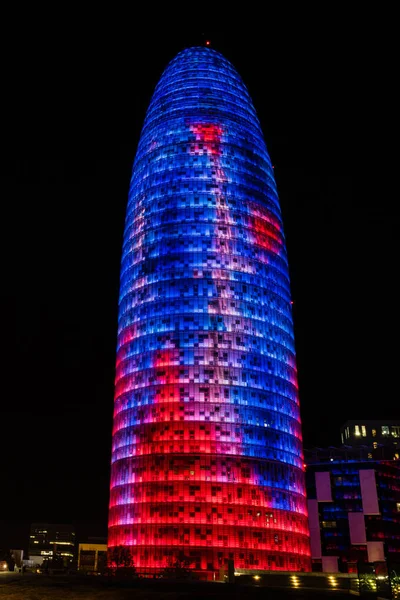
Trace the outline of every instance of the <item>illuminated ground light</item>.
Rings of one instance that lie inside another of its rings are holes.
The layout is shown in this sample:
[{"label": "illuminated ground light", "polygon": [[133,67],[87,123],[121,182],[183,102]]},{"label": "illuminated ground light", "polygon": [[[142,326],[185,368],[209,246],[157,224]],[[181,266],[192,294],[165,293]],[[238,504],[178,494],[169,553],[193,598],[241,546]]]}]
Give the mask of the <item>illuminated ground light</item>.
[{"label": "illuminated ground light", "polygon": [[292,575],[290,576],[291,582],[292,587],[296,587],[294,588],[300,587],[301,583],[300,579],[295,575]]},{"label": "illuminated ground light", "polygon": [[337,578],[331,575],[328,578],[329,583],[332,587],[336,587],[338,584]]},{"label": "illuminated ground light", "polygon": [[148,573],[160,571],[181,552],[190,560],[190,567],[212,580],[233,559],[235,568],[254,570],[311,571],[295,346],[287,253],[274,173],[257,116],[246,87],[235,69],[221,54],[206,46],[183,50],[170,62],[156,87],[148,109],[134,161],[126,215],[121,266],[109,515],[109,547],[129,546],[137,570]]}]

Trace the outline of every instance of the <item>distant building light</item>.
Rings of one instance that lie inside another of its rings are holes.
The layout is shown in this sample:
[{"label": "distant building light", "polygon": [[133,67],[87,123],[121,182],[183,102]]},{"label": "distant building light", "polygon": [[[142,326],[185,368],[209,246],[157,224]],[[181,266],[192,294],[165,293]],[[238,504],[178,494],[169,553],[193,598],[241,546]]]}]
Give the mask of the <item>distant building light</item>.
[{"label": "distant building light", "polygon": [[73,546],[74,545],[73,542],[57,541],[52,541],[48,543],[51,543],[49,544],[65,545],[69,545]]}]

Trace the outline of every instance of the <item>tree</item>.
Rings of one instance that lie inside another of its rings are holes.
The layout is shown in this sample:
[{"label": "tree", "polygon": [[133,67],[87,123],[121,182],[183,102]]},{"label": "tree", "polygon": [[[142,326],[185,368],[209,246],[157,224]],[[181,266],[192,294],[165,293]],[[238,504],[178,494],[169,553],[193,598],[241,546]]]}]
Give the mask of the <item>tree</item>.
[{"label": "tree", "polygon": [[107,559],[108,567],[112,570],[113,574],[117,574],[120,576],[132,576],[136,575],[136,567],[135,569],[132,553],[129,547],[124,546],[119,546],[108,548],[108,554]]},{"label": "tree", "polygon": [[66,570],[66,566],[64,558],[62,557],[60,553],[57,553],[50,557],[46,557],[43,559],[42,566],[43,570],[48,571],[55,570],[59,571],[60,570]]},{"label": "tree", "polygon": [[192,571],[189,567],[193,561],[190,557],[186,556],[181,549],[175,556],[172,556],[167,559],[167,565],[163,572],[163,577],[169,578],[184,579],[195,577]]}]

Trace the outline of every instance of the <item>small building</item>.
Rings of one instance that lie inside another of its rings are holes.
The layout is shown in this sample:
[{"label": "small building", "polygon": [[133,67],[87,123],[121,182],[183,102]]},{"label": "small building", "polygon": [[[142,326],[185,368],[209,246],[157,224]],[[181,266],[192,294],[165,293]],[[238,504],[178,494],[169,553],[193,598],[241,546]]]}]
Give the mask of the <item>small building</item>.
[{"label": "small building", "polygon": [[371,448],[330,447],[305,450],[306,474],[312,562],[313,571],[334,572],[356,572],[362,564],[379,563],[384,562],[400,566],[400,460],[379,460],[372,458]]},{"label": "small building", "polygon": [[10,552],[12,559],[14,562],[14,570],[22,570],[22,569],[24,565],[23,563],[24,559],[24,550],[22,549],[11,549]]},{"label": "small building", "polygon": [[107,544],[101,543],[87,542],[89,543],[79,543],[78,548],[78,571],[88,573],[100,573],[104,572],[107,562]]}]

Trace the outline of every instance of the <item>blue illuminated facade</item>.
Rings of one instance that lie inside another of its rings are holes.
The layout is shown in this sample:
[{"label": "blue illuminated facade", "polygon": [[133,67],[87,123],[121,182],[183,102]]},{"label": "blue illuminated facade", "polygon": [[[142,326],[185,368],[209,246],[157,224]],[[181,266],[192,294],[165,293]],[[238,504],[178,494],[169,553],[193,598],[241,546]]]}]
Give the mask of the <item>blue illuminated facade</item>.
[{"label": "blue illuminated facade", "polygon": [[221,54],[203,46],[184,50],[170,62],[159,81],[147,111],[133,167],[126,217],[121,267],[109,521],[109,546],[130,546],[138,570],[158,572],[181,551],[190,558],[192,568],[210,578],[233,558],[236,569],[310,570],[309,536],[303,465],[303,454],[288,263],[279,201],[271,162],[252,101],[238,73]]}]

